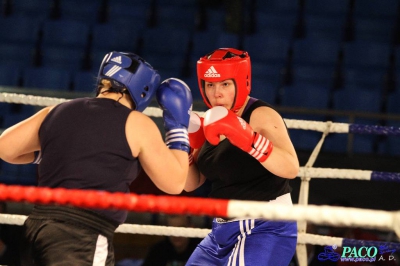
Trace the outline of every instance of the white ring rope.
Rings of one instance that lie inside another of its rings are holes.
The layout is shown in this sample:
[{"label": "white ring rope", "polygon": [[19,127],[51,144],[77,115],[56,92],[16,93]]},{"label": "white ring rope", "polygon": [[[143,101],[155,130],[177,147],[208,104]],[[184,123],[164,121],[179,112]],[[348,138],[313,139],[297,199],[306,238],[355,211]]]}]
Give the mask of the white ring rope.
[{"label": "white ring rope", "polygon": [[329,168],[307,167],[300,167],[299,173],[298,176],[305,176],[313,178],[319,178],[340,179],[344,179],[365,180],[370,180],[372,172],[373,171],[367,170],[361,170],[345,169]]},{"label": "white ring rope", "polygon": [[0,102],[12,103],[21,104],[31,105],[42,106],[49,106],[59,104],[63,102],[68,101],[68,99],[58,98],[48,97],[29,95],[13,93],[9,93],[3,92],[1,93],[0,94]]},{"label": "white ring rope", "polygon": [[[116,229],[116,233],[121,233],[138,234],[147,235],[170,236],[182,237],[199,238],[203,238],[207,236],[211,231],[210,229],[196,228],[181,227],[161,226],[149,225],[127,224],[122,224]],[[335,245],[339,247],[342,247],[343,238],[338,237],[324,236],[313,234],[303,233],[299,233],[297,243],[300,244],[307,244],[325,246],[330,246]],[[2,224],[23,225],[24,222],[28,216],[20,215],[0,214],[0,223]]]},{"label": "white ring rope", "polygon": [[[139,234],[150,235],[173,236],[187,237],[198,238],[203,238],[212,230],[208,229],[194,228],[181,227],[161,226],[149,225],[127,224],[121,224],[116,230],[117,233],[122,233]],[[17,225],[22,226],[28,216],[20,215],[0,214],[0,224],[4,224]],[[330,237],[326,237],[315,235],[310,235],[310,242],[307,241],[307,236],[302,235],[299,239],[302,242],[313,244],[319,244],[324,245],[329,241],[323,240]],[[334,242],[328,242],[331,243],[338,243],[339,239]]]},{"label": "white ring rope", "polygon": [[400,238],[400,211],[384,211],[365,209],[330,206],[323,206],[309,205],[305,206],[301,205],[288,206],[284,205],[272,204],[261,202],[231,200],[228,205],[228,213],[229,217],[256,217],[265,219],[280,220],[307,221],[316,224],[322,224],[336,226],[352,227],[357,226],[368,228],[372,228],[384,230],[394,230]]},{"label": "white ring rope", "polygon": [[[58,104],[69,100],[68,99],[47,97],[38,96],[12,93],[0,92],[0,102],[15,103],[31,105],[42,106],[49,106]],[[288,128],[310,130],[316,131],[325,132],[326,128],[326,122],[311,121],[303,120],[285,119]],[[330,132],[341,133],[349,133],[349,124],[343,123],[332,123],[330,130]],[[162,113],[161,109],[154,107],[149,107],[144,110],[144,112],[146,115],[154,117],[162,117]],[[195,112],[202,116],[203,113],[204,112]]]},{"label": "white ring rope", "polygon": [[[298,205],[289,206],[278,204],[273,204],[265,202],[230,200],[228,204],[227,211],[228,217],[238,217],[257,218],[273,220],[280,220],[305,221],[315,224],[319,224],[335,226],[352,227],[359,227],[389,231],[394,231],[400,238],[400,211],[387,211],[353,208],[332,206],[328,206],[306,205],[308,206]],[[0,217],[0,222],[10,224],[22,224],[26,217],[17,215],[3,214]]]}]

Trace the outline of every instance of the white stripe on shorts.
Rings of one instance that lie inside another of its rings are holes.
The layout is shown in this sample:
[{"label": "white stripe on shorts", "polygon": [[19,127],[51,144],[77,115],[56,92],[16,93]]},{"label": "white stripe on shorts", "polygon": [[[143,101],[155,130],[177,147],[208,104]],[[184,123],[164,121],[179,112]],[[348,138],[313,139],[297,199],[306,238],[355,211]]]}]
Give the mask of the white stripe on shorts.
[{"label": "white stripe on shorts", "polygon": [[[251,234],[251,230],[254,229],[255,224],[255,220],[253,219],[247,219],[245,220],[239,220],[239,225],[241,234],[237,236],[238,241],[232,251],[232,253],[229,258],[228,263],[227,265],[234,266],[238,265],[241,266],[245,266],[245,262],[244,258],[245,258],[244,250],[245,246],[246,236]],[[237,265],[237,261],[238,259],[238,263]]]},{"label": "white stripe on shorts", "polygon": [[106,237],[102,235],[99,235],[96,243],[96,247],[94,257],[93,264],[91,265],[96,266],[100,266],[106,265],[106,261],[108,253],[108,241]]}]

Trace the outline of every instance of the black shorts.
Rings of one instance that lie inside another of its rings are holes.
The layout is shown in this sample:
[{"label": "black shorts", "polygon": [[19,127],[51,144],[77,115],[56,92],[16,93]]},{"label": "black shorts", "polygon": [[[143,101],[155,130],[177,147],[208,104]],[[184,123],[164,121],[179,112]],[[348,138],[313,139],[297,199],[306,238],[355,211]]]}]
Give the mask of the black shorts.
[{"label": "black shorts", "polygon": [[109,221],[92,212],[72,207],[58,206],[35,206],[33,211],[24,224],[24,231],[21,246],[21,265],[32,266],[42,265],[51,266],[60,265],[67,266],[104,265],[111,266],[115,265],[113,243],[114,231],[118,225]]}]

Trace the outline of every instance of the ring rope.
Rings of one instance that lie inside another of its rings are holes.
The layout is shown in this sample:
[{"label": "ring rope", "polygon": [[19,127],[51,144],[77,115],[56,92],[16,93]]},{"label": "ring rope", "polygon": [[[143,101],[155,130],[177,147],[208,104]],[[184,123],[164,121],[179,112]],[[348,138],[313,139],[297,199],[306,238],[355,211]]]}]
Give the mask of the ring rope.
[{"label": "ring rope", "polygon": [[[340,169],[324,168],[301,167],[298,176],[305,176],[319,178],[339,178],[381,181],[391,181],[400,182],[400,173],[380,172],[375,172],[363,170]],[[349,127],[353,128],[354,133],[362,133],[361,127],[358,125],[353,125],[342,123],[335,123],[330,121],[324,122],[302,120],[284,119],[289,128],[321,131],[325,134],[332,133],[349,133]],[[47,97],[1,92],[0,95],[0,102],[17,103],[34,105],[47,106],[57,104],[67,101],[69,99]],[[400,134],[400,128],[377,126],[366,126],[364,127],[369,133],[380,134]],[[162,117],[162,113],[161,109],[154,107],[149,107],[144,110],[144,114],[155,117]],[[370,131],[371,127],[379,130]]]},{"label": "ring rope", "polygon": [[[322,145],[326,137],[329,133],[330,129],[332,125],[332,122],[328,121],[330,122],[326,123],[326,128],[322,135],[321,139],[320,140],[315,147],[308,160],[305,166],[305,167],[300,168],[303,170],[298,173],[298,176],[302,177],[301,178],[301,183],[299,199],[299,204],[303,205],[307,205],[308,203],[309,187],[309,182],[311,179],[311,175],[310,177],[309,170],[311,169],[315,162],[321,150]],[[301,231],[305,231],[306,224],[305,223],[301,223],[299,227]]]},{"label": "ring rope", "polygon": [[[162,226],[150,225],[128,224],[122,224],[114,231],[117,233],[123,233],[147,235],[170,236],[180,237],[203,238],[207,236],[211,231],[211,229],[182,227]],[[352,245],[353,246],[376,246],[385,245],[391,249],[395,248],[396,250],[400,250],[400,243],[379,241],[363,240],[352,239],[319,235],[306,233],[298,233],[298,244],[308,244],[324,246],[330,246],[335,245],[339,247]],[[27,218],[25,215],[20,215],[0,214],[0,223],[3,224],[17,225],[22,226]]]},{"label": "ring rope", "polygon": [[[93,201],[98,191],[81,191],[75,190],[67,192],[71,198],[65,198],[65,189],[55,189],[55,193],[47,188],[26,187],[28,191],[24,196],[19,195],[11,200],[22,201],[27,201],[35,203],[51,203],[68,204],[80,207],[120,208],[127,210],[172,213],[184,213],[198,215],[205,215],[221,217],[240,217],[263,218],[273,220],[298,220],[299,227],[297,252],[300,265],[306,265],[307,255],[305,244],[326,245],[334,245],[338,246],[345,245],[379,245],[383,243],[387,246],[387,242],[370,241],[328,237],[309,234],[305,234],[307,221],[316,224],[327,224],[337,226],[360,226],[384,230],[393,230],[400,238],[400,212],[389,212],[351,208],[308,205],[309,181],[313,178],[335,178],[400,182],[400,173],[379,172],[365,170],[318,168],[312,167],[320,151],[326,136],[330,133],[345,133],[391,135],[400,135],[400,128],[383,126],[340,123],[288,119],[284,119],[288,128],[318,131],[324,133],[314,149],[305,167],[301,167],[298,175],[302,180],[298,205],[290,206],[277,206],[272,204],[248,201],[197,199],[198,202],[205,202],[204,206],[196,205],[192,198],[180,199],[169,196],[140,196],[131,194],[109,193],[101,192],[102,203]],[[17,103],[44,106],[55,105],[69,100],[55,98],[12,93],[0,93],[0,102]],[[146,226],[146,232],[153,232],[150,234],[174,234],[175,228]],[[130,225],[122,224],[116,231],[142,232],[143,227],[138,225]],[[155,117],[162,117],[161,108],[149,107],[142,113]],[[198,229],[203,231],[189,231],[183,233],[188,234],[196,233],[198,237],[204,237],[208,229]],[[20,192],[24,192],[17,186],[10,186]],[[185,199],[185,203],[178,201]],[[197,114],[203,115],[202,111]],[[345,217],[345,220],[338,217]]]},{"label": "ring rope", "polygon": [[[348,133],[367,134],[390,135],[400,135],[400,127],[369,125],[365,125],[333,122],[327,121],[332,124],[329,133]],[[15,103],[42,106],[48,106],[58,104],[69,100],[70,99],[48,97],[29,95],[14,93],[0,92],[0,102]],[[311,121],[306,120],[284,119],[288,127],[294,129],[312,130],[321,132],[325,132],[327,122]],[[162,117],[162,113],[161,109],[154,107],[148,107],[142,112],[147,115],[155,117]],[[204,112],[195,112],[202,116]]]},{"label": "ring rope", "polygon": [[8,185],[0,184],[0,201],[27,201],[32,203],[47,204],[59,203],[63,205],[67,204],[79,207],[94,208],[111,208],[142,212],[158,212],[170,214],[208,215],[214,217],[226,217],[231,218],[240,217],[257,218],[275,220],[305,221],[317,224],[351,227],[358,226],[383,230],[393,231],[400,237],[400,211],[384,211],[343,207],[306,205],[308,206],[298,205],[289,206],[264,202],[231,200],[175,196],[161,196],[118,193],[112,193],[104,191],[57,188],[53,189],[42,187]]},{"label": "ring rope", "polygon": [[298,176],[308,175],[308,177],[317,178],[342,179],[366,180],[373,181],[400,182],[400,173],[389,172],[385,172],[366,170],[345,169],[331,168],[324,168],[314,167],[308,168],[304,167],[300,167]]},{"label": "ring rope", "polygon": [[[321,138],[316,145],[313,150],[303,170],[302,174],[300,174],[301,180],[300,190],[298,204],[301,205],[306,206],[308,205],[309,191],[309,182],[311,179],[310,175],[308,174],[308,170],[313,166],[321,150],[324,141],[329,132],[332,125],[330,121],[326,123],[326,128],[323,133]],[[298,241],[296,248],[297,256],[300,261],[306,261],[306,258],[302,258],[308,253],[306,247],[304,243],[299,243]],[[305,234],[307,227],[307,221],[298,221],[298,234]]]},{"label": "ring rope", "polygon": [[68,99],[60,98],[49,97],[39,96],[20,94],[14,93],[1,92],[0,95],[0,102],[12,103],[29,105],[42,106],[48,106],[55,105],[68,101]]}]

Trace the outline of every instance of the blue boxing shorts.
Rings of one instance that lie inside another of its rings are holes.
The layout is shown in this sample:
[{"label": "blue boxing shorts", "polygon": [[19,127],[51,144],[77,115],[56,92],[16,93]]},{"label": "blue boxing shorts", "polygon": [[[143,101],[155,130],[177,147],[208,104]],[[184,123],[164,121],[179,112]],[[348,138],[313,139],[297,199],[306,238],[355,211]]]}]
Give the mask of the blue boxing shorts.
[{"label": "blue boxing shorts", "polygon": [[212,226],[212,231],[205,237],[192,254],[186,265],[191,266],[217,265],[224,266],[236,265],[241,266],[288,266],[295,253],[297,241],[297,222],[275,221],[270,221],[259,219],[251,219],[227,221],[219,218],[214,218]]}]

